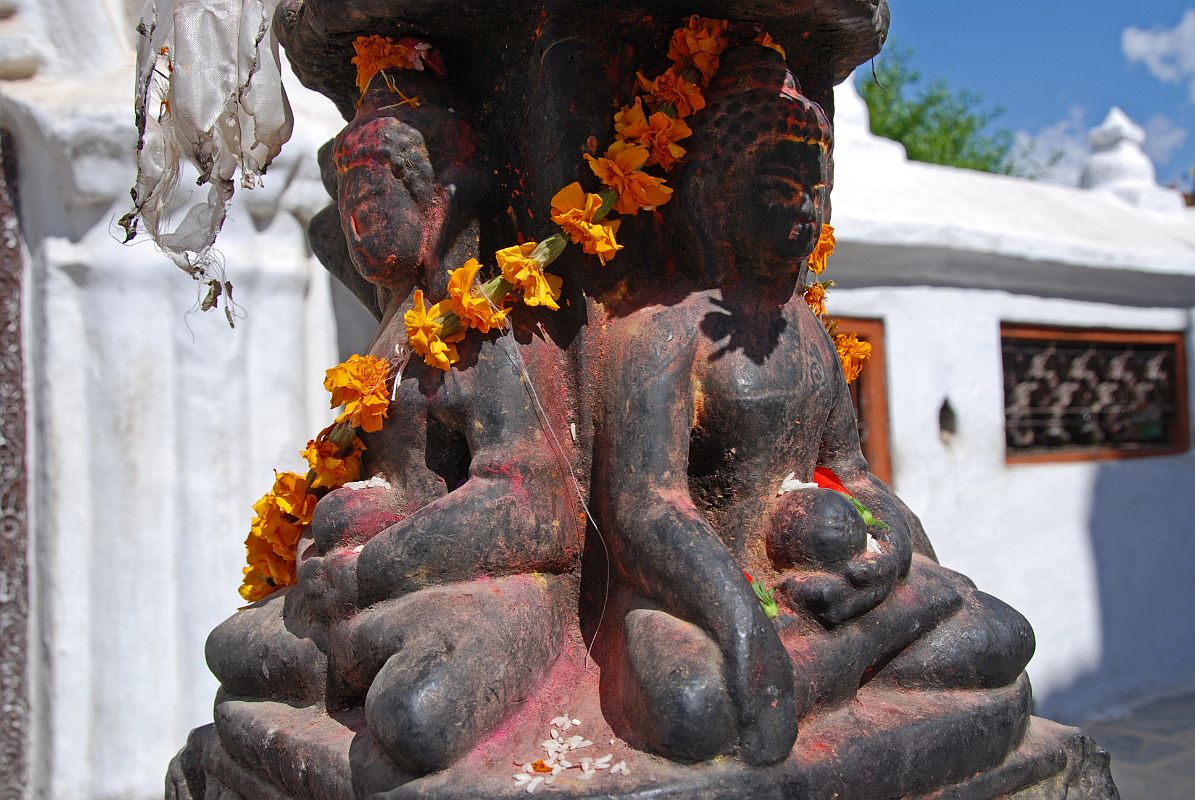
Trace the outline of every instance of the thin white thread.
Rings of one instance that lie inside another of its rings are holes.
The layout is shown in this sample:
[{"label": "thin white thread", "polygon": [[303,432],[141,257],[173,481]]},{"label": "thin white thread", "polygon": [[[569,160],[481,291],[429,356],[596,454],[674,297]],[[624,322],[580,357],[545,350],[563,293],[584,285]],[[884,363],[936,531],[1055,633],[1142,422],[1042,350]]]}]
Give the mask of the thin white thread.
[{"label": "thin white thread", "polygon": [[397,396],[402,379],[403,373],[410,361],[412,352],[408,343],[404,342],[395,345],[395,356],[398,360],[395,365],[395,374],[393,382],[393,386],[390,400],[392,404],[397,401]]}]

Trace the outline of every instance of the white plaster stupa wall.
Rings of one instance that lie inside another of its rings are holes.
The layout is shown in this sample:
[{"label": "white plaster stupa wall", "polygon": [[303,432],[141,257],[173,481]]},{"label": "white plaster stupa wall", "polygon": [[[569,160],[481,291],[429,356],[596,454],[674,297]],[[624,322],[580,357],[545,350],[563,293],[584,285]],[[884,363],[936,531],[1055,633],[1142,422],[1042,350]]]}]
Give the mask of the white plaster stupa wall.
[{"label": "white plaster stupa wall", "polygon": [[244,313],[231,331],[221,312],[197,312],[198,287],[145,240],[122,246],[115,220],[128,210],[133,174],[131,31],[138,11],[121,0],[18,0],[25,4],[0,27],[0,37],[27,38],[39,55],[34,73],[0,83],[0,125],[11,131],[18,158],[22,237],[26,249],[25,336],[29,376],[33,586],[31,796],[42,798],[161,798],[165,767],[191,728],[209,722],[216,683],[204,665],[203,644],[208,632],[243,603],[237,594],[252,503],[272,482],[272,469],[300,468],[299,450],[330,418],[322,371],[337,360],[328,278],[306,246],[305,221],[328,201],[316,169],[314,151],[344,124],[328,101],[290,83],[297,133],[266,177],[265,189],[239,193],[217,245]]},{"label": "white plaster stupa wall", "polygon": [[[1189,496],[1195,481],[1195,454],[1110,461],[1007,465],[1005,459],[1000,322],[1103,328],[1187,331],[1189,359],[1195,300],[1195,212],[1159,213],[1115,195],[908,162],[897,145],[844,126],[861,122],[857,93],[846,83],[837,90],[836,106],[852,110],[837,117],[834,216],[840,246],[826,274],[842,287],[830,295],[830,313],[884,320],[894,488],[922,519],[942,561],[1027,615],[1037,633],[1037,652],[1029,668],[1040,712],[1073,721],[1111,712],[1120,702],[1195,685],[1195,627],[1188,622],[1195,591]],[[957,434],[943,438],[937,414],[948,397],[957,418]]]}]

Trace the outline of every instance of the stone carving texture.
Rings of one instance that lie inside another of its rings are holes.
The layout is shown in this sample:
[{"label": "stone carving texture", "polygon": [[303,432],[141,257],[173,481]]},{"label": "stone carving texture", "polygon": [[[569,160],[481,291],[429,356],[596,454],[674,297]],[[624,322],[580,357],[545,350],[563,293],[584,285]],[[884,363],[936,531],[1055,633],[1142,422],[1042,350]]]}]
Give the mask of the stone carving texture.
[{"label": "stone carving texture", "polygon": [[[406,339],[401,320],[415,288],[442,298],[446,270],[550,228],[543,218],[554,191],[579,177],[590,137],[608,137],[613,109],[629,98],[636,68],[660,72],[669,34],[687,11],[733,17],[735,41],[708,90],[669,204],[622,222],[623,253],[603,270],[573,250],[553,266],[565,281],[560,311],[517,309],[511,335],[473,336],[461,344],[460,368],[446,374],[413,362],[397,388],[393,419],[366,440],[365,470],[386,483],[332,491],[317,506],[310,541],[300,544],[298,583],[232,616],[207,641],[208,664],[221,682],[213,729],[197,730],[167,775],[168,796],[429,797],[513,797],[512,762],[541,755],[549,721],[564,712],[583,720],[582,734],[633,771],[588,782],[570,771],[551,788],[573,796],[706,798],[843,796],[866,800],[922,795],[964,781],[949,797],[989,800],[1088,766],[1079,734],[1031,725],[1025,665],[1033,650],[1033,633],[1021,615],[938,564],[918,520],[862,460],[851,400],[832,343],[798,292],[806,260],[830,214],[832,86],[882,44],[888,9],[878,0],[712,3],[504,4],[410,0],[288,0],[279,9],[276,26],[301,78],[334,98],[350,123],[321,155],[324,179],[337,204],[312,221],[313,249],[382,319],[371,353],[386,358]],[[397,33],[408,29],[444,48],[449,76],[407,72],[380,77],[357,97],[347,49],[356,33]],[[787,472],[809,481],[815,466],[830,467],[887,526],[868,529],[846,498],[826,489],[779,490]],[[744,577],[745,568],[776,586],[784,612],[770,621]],[[760,28],[740,19],[764,21],[790,55],[750,43]],[[421,105],[395,103],[398,89]]]},{"label": "stone carving texture", "polygon": [[26,773],[26,741],[28,733],[28,714],[26,684],[28,604],[26,434],[26,421],[21,316],[22,266],[15,205],[16,187],[8,181],[15,175],[9,137],[0,132],[0,159],[5,167],[0,173],[0,799],[17,800],[24,797]]}]

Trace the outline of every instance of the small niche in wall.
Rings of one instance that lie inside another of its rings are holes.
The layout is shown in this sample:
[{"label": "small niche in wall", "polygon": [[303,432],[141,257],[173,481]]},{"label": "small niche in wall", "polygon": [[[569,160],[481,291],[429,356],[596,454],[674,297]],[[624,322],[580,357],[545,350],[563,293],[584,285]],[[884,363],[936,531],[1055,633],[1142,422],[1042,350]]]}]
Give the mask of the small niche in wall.
[{"label": "small niche in wall", "polygon": [[1004,324],[1000,327],[1003,369],[1006,458],[1009,463],[1134,457],[1176,454],[1190,449],[1184,332],[1101,330]]},{"label": "small niche in wall", "polygon": [[940,407],[938,416],[939,420],[939,429],[942,440],[948,445],[957,433],[958,427],[958,422],[957,415],[948,397],[944,398]]}]

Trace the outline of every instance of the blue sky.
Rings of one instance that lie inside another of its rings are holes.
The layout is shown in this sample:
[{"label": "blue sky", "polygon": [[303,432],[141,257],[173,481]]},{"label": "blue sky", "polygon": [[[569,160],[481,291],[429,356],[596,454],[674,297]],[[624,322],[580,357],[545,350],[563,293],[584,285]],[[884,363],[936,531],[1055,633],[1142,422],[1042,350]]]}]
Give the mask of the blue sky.
[{"label": "blue sky", "polygon": [[941,0],[889,0],[892,13],[891,40],[913,49],[912,65],[926,78],[941,77],[954,89],[968,89],[980,93],[988,106],[1002,106],[1006,111],[995,124],[1039,143],[1039,152],[1064,151],[1065,157],[1053,177],[1064,182],[1074,180],[1086,151],[1086,131],[1101,122],[1112,105],[1118,105],[1147,132],[1146,150],[1156,162],[1160,183],[1180,179],[1189,189],[1191,177],[1182,178],[1195,164],[1195,4],[1178,0],[1139,0],[1129,3],[1107,0],[1000,0],[996,2],[964,2]]}]

